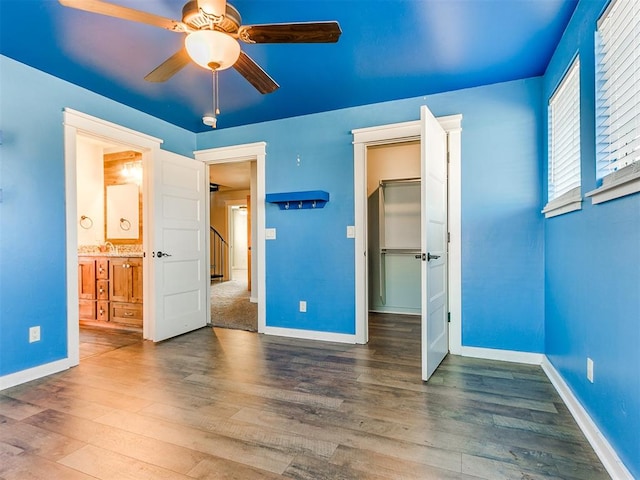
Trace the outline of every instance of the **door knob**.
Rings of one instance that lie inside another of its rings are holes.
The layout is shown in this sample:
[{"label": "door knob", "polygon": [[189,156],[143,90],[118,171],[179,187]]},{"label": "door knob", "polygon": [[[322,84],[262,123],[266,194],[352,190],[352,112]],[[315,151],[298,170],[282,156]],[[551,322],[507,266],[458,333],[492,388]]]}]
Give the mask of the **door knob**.
[{"label": "door knob", "polygon": [[157,253],[157,257],[159,258],[164,257],[168,257],[172,256],[172,255],[159,251]]},{"label": "door knob", "polygon": [[427,253],[427,261],[429,261],[433,259],[437,259],[440,258],[440,255],[433,255],[429,253]]}]

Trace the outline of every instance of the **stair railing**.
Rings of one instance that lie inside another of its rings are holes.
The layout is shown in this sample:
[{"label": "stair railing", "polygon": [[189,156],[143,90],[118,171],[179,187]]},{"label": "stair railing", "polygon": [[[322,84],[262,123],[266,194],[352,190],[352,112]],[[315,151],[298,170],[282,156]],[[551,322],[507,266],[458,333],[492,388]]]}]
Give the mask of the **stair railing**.
[{"label": "stair railing", "polygon": [[212,226],[210,226],[211,242],[211,262],[210,269],[211,281],[216,280],[223,281],[225,274],[225,261],[228,255],[228,249],[229,247],[227,243],[218,231]]}]

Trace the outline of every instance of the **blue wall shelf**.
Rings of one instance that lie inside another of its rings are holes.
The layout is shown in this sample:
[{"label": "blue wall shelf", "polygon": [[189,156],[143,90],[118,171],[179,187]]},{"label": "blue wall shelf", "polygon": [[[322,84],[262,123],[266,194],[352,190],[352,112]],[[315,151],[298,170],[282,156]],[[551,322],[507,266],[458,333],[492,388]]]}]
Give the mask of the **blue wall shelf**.
[{"label": "blue wall shelf", "polygon": [[306,209],[323,208],[329,200],[329,192],[318,190],[317,191],[287,192],[266,194],[266,202],[277,204],[281,210],[289,210]]}]

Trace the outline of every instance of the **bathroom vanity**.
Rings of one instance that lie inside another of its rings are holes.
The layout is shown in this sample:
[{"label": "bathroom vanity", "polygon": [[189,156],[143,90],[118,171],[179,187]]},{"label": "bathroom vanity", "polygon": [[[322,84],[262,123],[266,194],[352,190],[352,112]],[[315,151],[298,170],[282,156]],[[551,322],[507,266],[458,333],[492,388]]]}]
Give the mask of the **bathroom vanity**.
[{"label": "bathroom vanity", "polygon": [[132,329],[141,329],[143,320],[143,304],[142,253],[131,252],[125,255],[101,253],[97,254],[80,254],[78,258],[79,293],[79,316],[81,324],[99,326],[105,326]]}]

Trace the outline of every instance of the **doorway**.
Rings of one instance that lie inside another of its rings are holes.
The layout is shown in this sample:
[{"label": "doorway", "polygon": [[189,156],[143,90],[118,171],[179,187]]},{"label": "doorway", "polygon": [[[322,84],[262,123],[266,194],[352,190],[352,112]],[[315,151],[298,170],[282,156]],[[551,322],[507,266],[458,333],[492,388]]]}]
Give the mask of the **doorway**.
[{"label": "doorway", "polygon": [[420,284],[421,280],[420,249],[421,220],[420,157],[420,142],[414,141],[385,145],[371,146],[367,152],[367,189],[368,285],[368,297],[369,312],[415,315],[421,315],[421,303]]},{"label": "doorway", "polygon": [[[105,243],[109,240],[107,214],[107,198],[104,182],[104,155],[118,151],[135,152],[135,162],[128,162],[140,173],[146,171],[145,165],[150,162],[153,150],[159,148],[160,140],[115,125],[70,109],[65,109],[64,115],[65,171],[65,190],[67,209],[66,227],[67,235],[67,316],[67,346],[70,365],[78,365],[80,358],[80,301],[79,276],[72,274],[79,271],[78,252],[81,245],[94,243],[95,248],[106,247]],[[144,270],[143,246],[148,239],[142,225],[148,225],[146,210],[142,208],[145,198],[143,184],[144,178],[140,178],[135,204],[139,207],[131,215],[137,215],[137,225],[134,219],[124,215],[117,217],[117,225],[129,232],[138,230],[140,270],[128,269],[139,271]],[[103,196],[97,195],[95,205],[81,205],[83,193],[78,188],[80,177],[87,168],[97,170],[103,169],[103,175],[91,175],[100,178],[101,186],[83,184],[84,189],[90,188],[105,192]],[[151,327],[147,310],[143,308],[140,317],[143,338],[149,338]],[[142,291],[141,298],[150,299],[148,277],[143,273],[141,283]],[[95,162],[84,163],[77,160],[84,157],[93,150]],[[79,210],[87,206],[91,212],[86,214]],[[111,241],[109,253],[116,248]],[[100,311],[100,306],[96,305],[96,317]],[[110,314],[111,304],[104,309]]]},{"label": "doorway", "polygon": [[251,301],[250,258],[251,253],[249,236],[251,232],[249,209],[253,192],[251,186],[255,184],[256,161],[248,161],[209,165],[209,179],[211,187],[210,201],[211,259],[211,272],[218,271],[216,275],[212,274],[210,289],[211,303],[211,322],[212,326],[251,331],[257,331],[257,305]]},{"label": "doorway", "polygon": [[[247,176],[249,181],[248,191],[243,192],[244,197],[237,198],[238,205],[243,204],[247,206],[247,216],[250,220],[247,225],[247,260],[250,279],[250,302],[257,310],[257,332],[265,333],[266,324],[265,291],[265,208],[264,204],[265,194],[265,178],[266,142],[258,143],[209,149],[195,152],[195,158],[203,162],[209,166],[210,182],[216,185],[227,185],[232,179],[222,180],[223,176],[249,167],[249,174],[242,173],[242,185],[246,186]],[[224,229],[226,233],[228,226],[228,211],[223,194],[224,188],[214,187],[220,190],[211,194],[207,214],[211,222],[211,227]],[[227,262],[225,279],[229,280],[231,273],[229,268],[230,262]],[[212,312],[214,307],[212,301],[209,306]],[[214,210],[221,213],[222,221]],[[210,251],[209,262],[212,255]]]},{"label": "doorway", "polygon": [[[142,314],[143,338],[159,341],[205,326],[207,318],[206,269],[205,234],[206,182],[203,163],[159,148],[163,140],[66,108],[64,114],[65,178],[67,246],[66,252],[67,286],[67,340],[69,365],[77,365],[79,361],[79,278],[73,273],[78,271],[78,235],[79,223],[77,181],[78,136],[90,136],[128,148],[141,154],[140,162],[144,173],[142,193],[144,207],[141,213],[142,223],[145,227],[142,237],[141,270],[131,262],[121,266],[120,272],[131,272],[132,277],[142,270],[142,295],[138,290],[131,295],[145,299]],[[130,231],[133,226],[129,218],[119,217],[119,224]],[[129,303],[135,303],[133,297]]]},{"label": "doorway", "polygon": [[[424,118],[430,118],[429,124],[439,124],[439,128],[445,132],[445,143],[448,150],[448,170],[449,190],[445,200],[448,205],[449,240],[446,257],[449,275],[443,281],[448,287],[449,292],[448,303],[448,350],[452,353],[461,353],[461,282],[460,187],[461,131],[462,115],[454,115],[435,119],[424,106],[421,112],[423,120],[354,130],[354,169],[356,261],[355,291],[356,299],[356,343],[368,343],[368,317],[369,311],[368,292],[369,288],[367,269],[368,265],[367,208],[366,182],[367,176],[367,155],[370,147],[418,141],[427,149],[430,145],[424,143],[425,133],[428,129]],[[425,261],[441,257],[425,250],[422,254]],[[424,336],[426,329],[424,323],[425,316],[423,311],[423,350],[427,343]],[[423,288],[422,292],[424,305],[427,290]],[[427,230],[432,223],[427,218],[425,222]],[[443,260],[432,262],[438,268]],[[423,269],[423,285],[425,276],[429,269]],[[425,191],[423,190],[422,204],[425,205]],[[423,363],[423,375],[427,367]],[[428,356],[423,352],[423,360]]]},{"label": "doorway", "polygon": [[230,249],[229,262],[231,270],[231,280],[239,282],[247,282],[247,290],[250,290],[250,283],[248,278],[249,270],[248,254],[250,254],[248,237],[250,230],[248,226],[248,208],[246,202],[241,202],[241,204],[228,206],[230,240]]},{"label": "doorway", "polygon": [[77,255],[79,295],[80,360],[115,347],[142,339],[143,310],[142,237],[144,231],[141,213],[143,208],[141,152],[91,135],[77,135],[76,189],[77,211],[75,218],[80,218],[76,241],[78,246]]},{"label": "doorway", "polygon": [[255,228],[251,228],[252,219],[250,215],[252,196],[255,192],[256,174],[256,162],[248,160],[240,162],[214,164],[208,165],[210,186],[209,213],[211,237],[210,247],[212,279],[217,277],[220,281],[241,280],[246,282],[248,290],[251,290],[251,236]]}]

